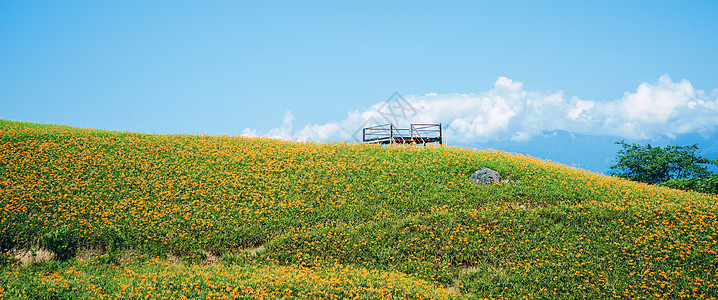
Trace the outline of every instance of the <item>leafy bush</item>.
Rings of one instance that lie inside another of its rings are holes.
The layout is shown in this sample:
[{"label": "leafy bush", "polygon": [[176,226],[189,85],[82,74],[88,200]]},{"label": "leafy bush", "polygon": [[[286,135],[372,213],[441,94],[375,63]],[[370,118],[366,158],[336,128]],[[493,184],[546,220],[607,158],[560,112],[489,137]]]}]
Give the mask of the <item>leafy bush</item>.
[{"label": "leafy bush", "polygon": [[617,153],[617,163],[611,167],[612,171],[608,174],[625,178],[630,180],[659,185],[682,190],[690,190],[707,193],[718,193],[718,175],[711,172],[708,166],[712,164],[718,165],[718,160],[713,161],[695,154],[699,150],[696,144],[688,146],[680,146],[654,147],[649,144],[643,146],[636,144],[629,144],[622,141],[617,143],[624,148]]},{"label": "leafy bush", "polygon": [[6,234],[3,230],[3,232],[0,236],[0,252],[2,252],[9,251],[14,245],[14,244],[12,240],[12,236],[10,234]]},{"label": "leafy bush", "polygon": [[113,254],[127,246],[127,240],[125,236],[119,229],[114,226],[111,226],[104,229],[101,234],[100,238],[101,242],[105,248],[108,253],[113,253]]},{"label": "leafy bush", "polygon": [[676,189],[698,191],[698,192],[718,194],[718,174],[714,174],[714,175],[706,178],[702,178],[678,179],[673,179],[660,184],[660,185]]},{"label": "leafy bush", "polygon": [[106,254],[102,256],[101,261],[106,264],[116,264],[120,262],[121,250],[127,247],[128,243],[127,239],[123,233],[115,226],[110,226],[102,230],[100,236],[100,243],[105,248]]},{"label": "leafy bush", "polygon": [[696,152],[698,148],[696,144],[688,146],[680,146],[654,147],[649,144],[643,146],[636,144],[629,144],[623,141],[616,142],[624,148],[617,153],[617,164],[612,166],[610,174],[632,180],[652,184],[656,184],[668,181],[674,179],[680,179],[703,178],[708,177],[713,174],[708,170],[708,165],[717,163],[703,157],[698,156]]},{"label": "leafy bush", "polygon": [[57,260],[66,260],[75,256],[77,249],[77,244],[74,238],[74,232],[65,226],[55,229],[42,235],[39,242],[49,250],[55,253]]}]

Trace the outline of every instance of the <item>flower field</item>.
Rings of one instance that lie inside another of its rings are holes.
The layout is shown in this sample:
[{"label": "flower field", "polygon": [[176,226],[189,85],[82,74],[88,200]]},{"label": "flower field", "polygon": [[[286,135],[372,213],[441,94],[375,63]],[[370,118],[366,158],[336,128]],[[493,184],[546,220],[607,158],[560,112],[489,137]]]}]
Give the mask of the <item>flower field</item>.
[{"label": "flower field", "polygon": [[[591,173],[535,158],[492,150],[476,150],[452,147],[389,147],[341,143],[301,143],[259,138],[188,135],[149,135],[0,120],[0,279],[0,298],[147,299],[207,298],[406,299],[608,299],[718,299],[718,197],[657,187]],[[71,258],[22,264],[15,255],[46,249],[52,239],[67,243]],[[481,167],[493,168],[510,180],[496,185],[480,186],[468,181],[469,174]]]}]

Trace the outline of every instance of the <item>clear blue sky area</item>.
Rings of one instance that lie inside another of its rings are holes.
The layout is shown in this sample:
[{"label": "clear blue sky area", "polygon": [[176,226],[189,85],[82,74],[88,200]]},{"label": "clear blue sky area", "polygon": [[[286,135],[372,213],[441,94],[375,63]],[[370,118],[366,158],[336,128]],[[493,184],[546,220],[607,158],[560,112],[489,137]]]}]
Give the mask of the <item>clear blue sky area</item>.
[{"label": "clear blue sky area", "polygon": [[[287,138],[302,139],[298,132],[308,125],[338,124],[339,128],[324,135],[317,133],[302,135],[306,139],[346,139],[342,133],[356,124],[348,121],[350,112],[367,112],[397,91],[413,102],[456,106],[446,99],[469,95],[477,103],[511,86],[500,78],[521,84],[519,102],[506,102],[512,107],[551,102],[551,94],[563,99],[567,115],[591,119],[592,125],[581,126],[580,134],[616,135],[620,126],[654,126],[627,138],[660,138],[663,126],[656,123],[690,119],[694,109],[707,121],[718,108],[710,109],[718,96],[718,1],[405,1],[307,2],[291,1],[1,1],[0,6],[0,118],[86,127],[156,133],[246,134],[271,136],[272,130],[291,123]],[[558,118],[523,108],[504,129],[485,135],[487,124],[475,117],[493,110],[485,107],[505,102],[487,101],[482,110],[462,109],[465,114],[427,114],[429,120],[455,128],[454,134],[473,137],[464,140],[466,144],[512,137],[540,136],[537,132],[578,128],[577,124],[525,125],[522,119]],[[676,133],[711,132],[717,124],[706,121],[682,129],[670,127]],[[641,98],[640,85],[648,89],[650,98],[668,97],[657,104]],[[667,113],[651,111],[650,107],[666,108]],[[636,106],[647,113],[630,113]],[[672,97],[684,97],[671,106]]]}]

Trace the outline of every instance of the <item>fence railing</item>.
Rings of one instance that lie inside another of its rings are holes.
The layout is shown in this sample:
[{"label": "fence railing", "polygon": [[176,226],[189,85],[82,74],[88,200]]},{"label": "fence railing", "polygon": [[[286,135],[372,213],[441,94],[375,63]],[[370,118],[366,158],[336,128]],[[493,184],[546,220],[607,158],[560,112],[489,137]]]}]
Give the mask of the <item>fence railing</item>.
[{"label": "fence railing", "polygon": [[419,144],[436,143],[443,144],[442,131],[440,123],[421,123],[417,124],[410,124],[410,128],[399,128],[391,124],[386,124],[369,127],[363,129],[363,142],[367,143],[388,144],[392,143],[413,144]]}]

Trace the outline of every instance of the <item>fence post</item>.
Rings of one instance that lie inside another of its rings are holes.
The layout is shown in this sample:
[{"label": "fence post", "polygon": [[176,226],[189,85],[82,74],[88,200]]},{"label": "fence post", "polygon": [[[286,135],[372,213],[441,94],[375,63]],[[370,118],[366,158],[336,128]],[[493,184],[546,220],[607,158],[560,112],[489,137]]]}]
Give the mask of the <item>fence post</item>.
[{"label": "fence post", "polygon": [[391,143],[394,143],[393,130],[393,124],[390,124],[390,139]]},{"label": "fence post", "polygon": [[442,127],[440,122],[439,125],[439,144],[442,145],[443,145],[443,140]]}]

